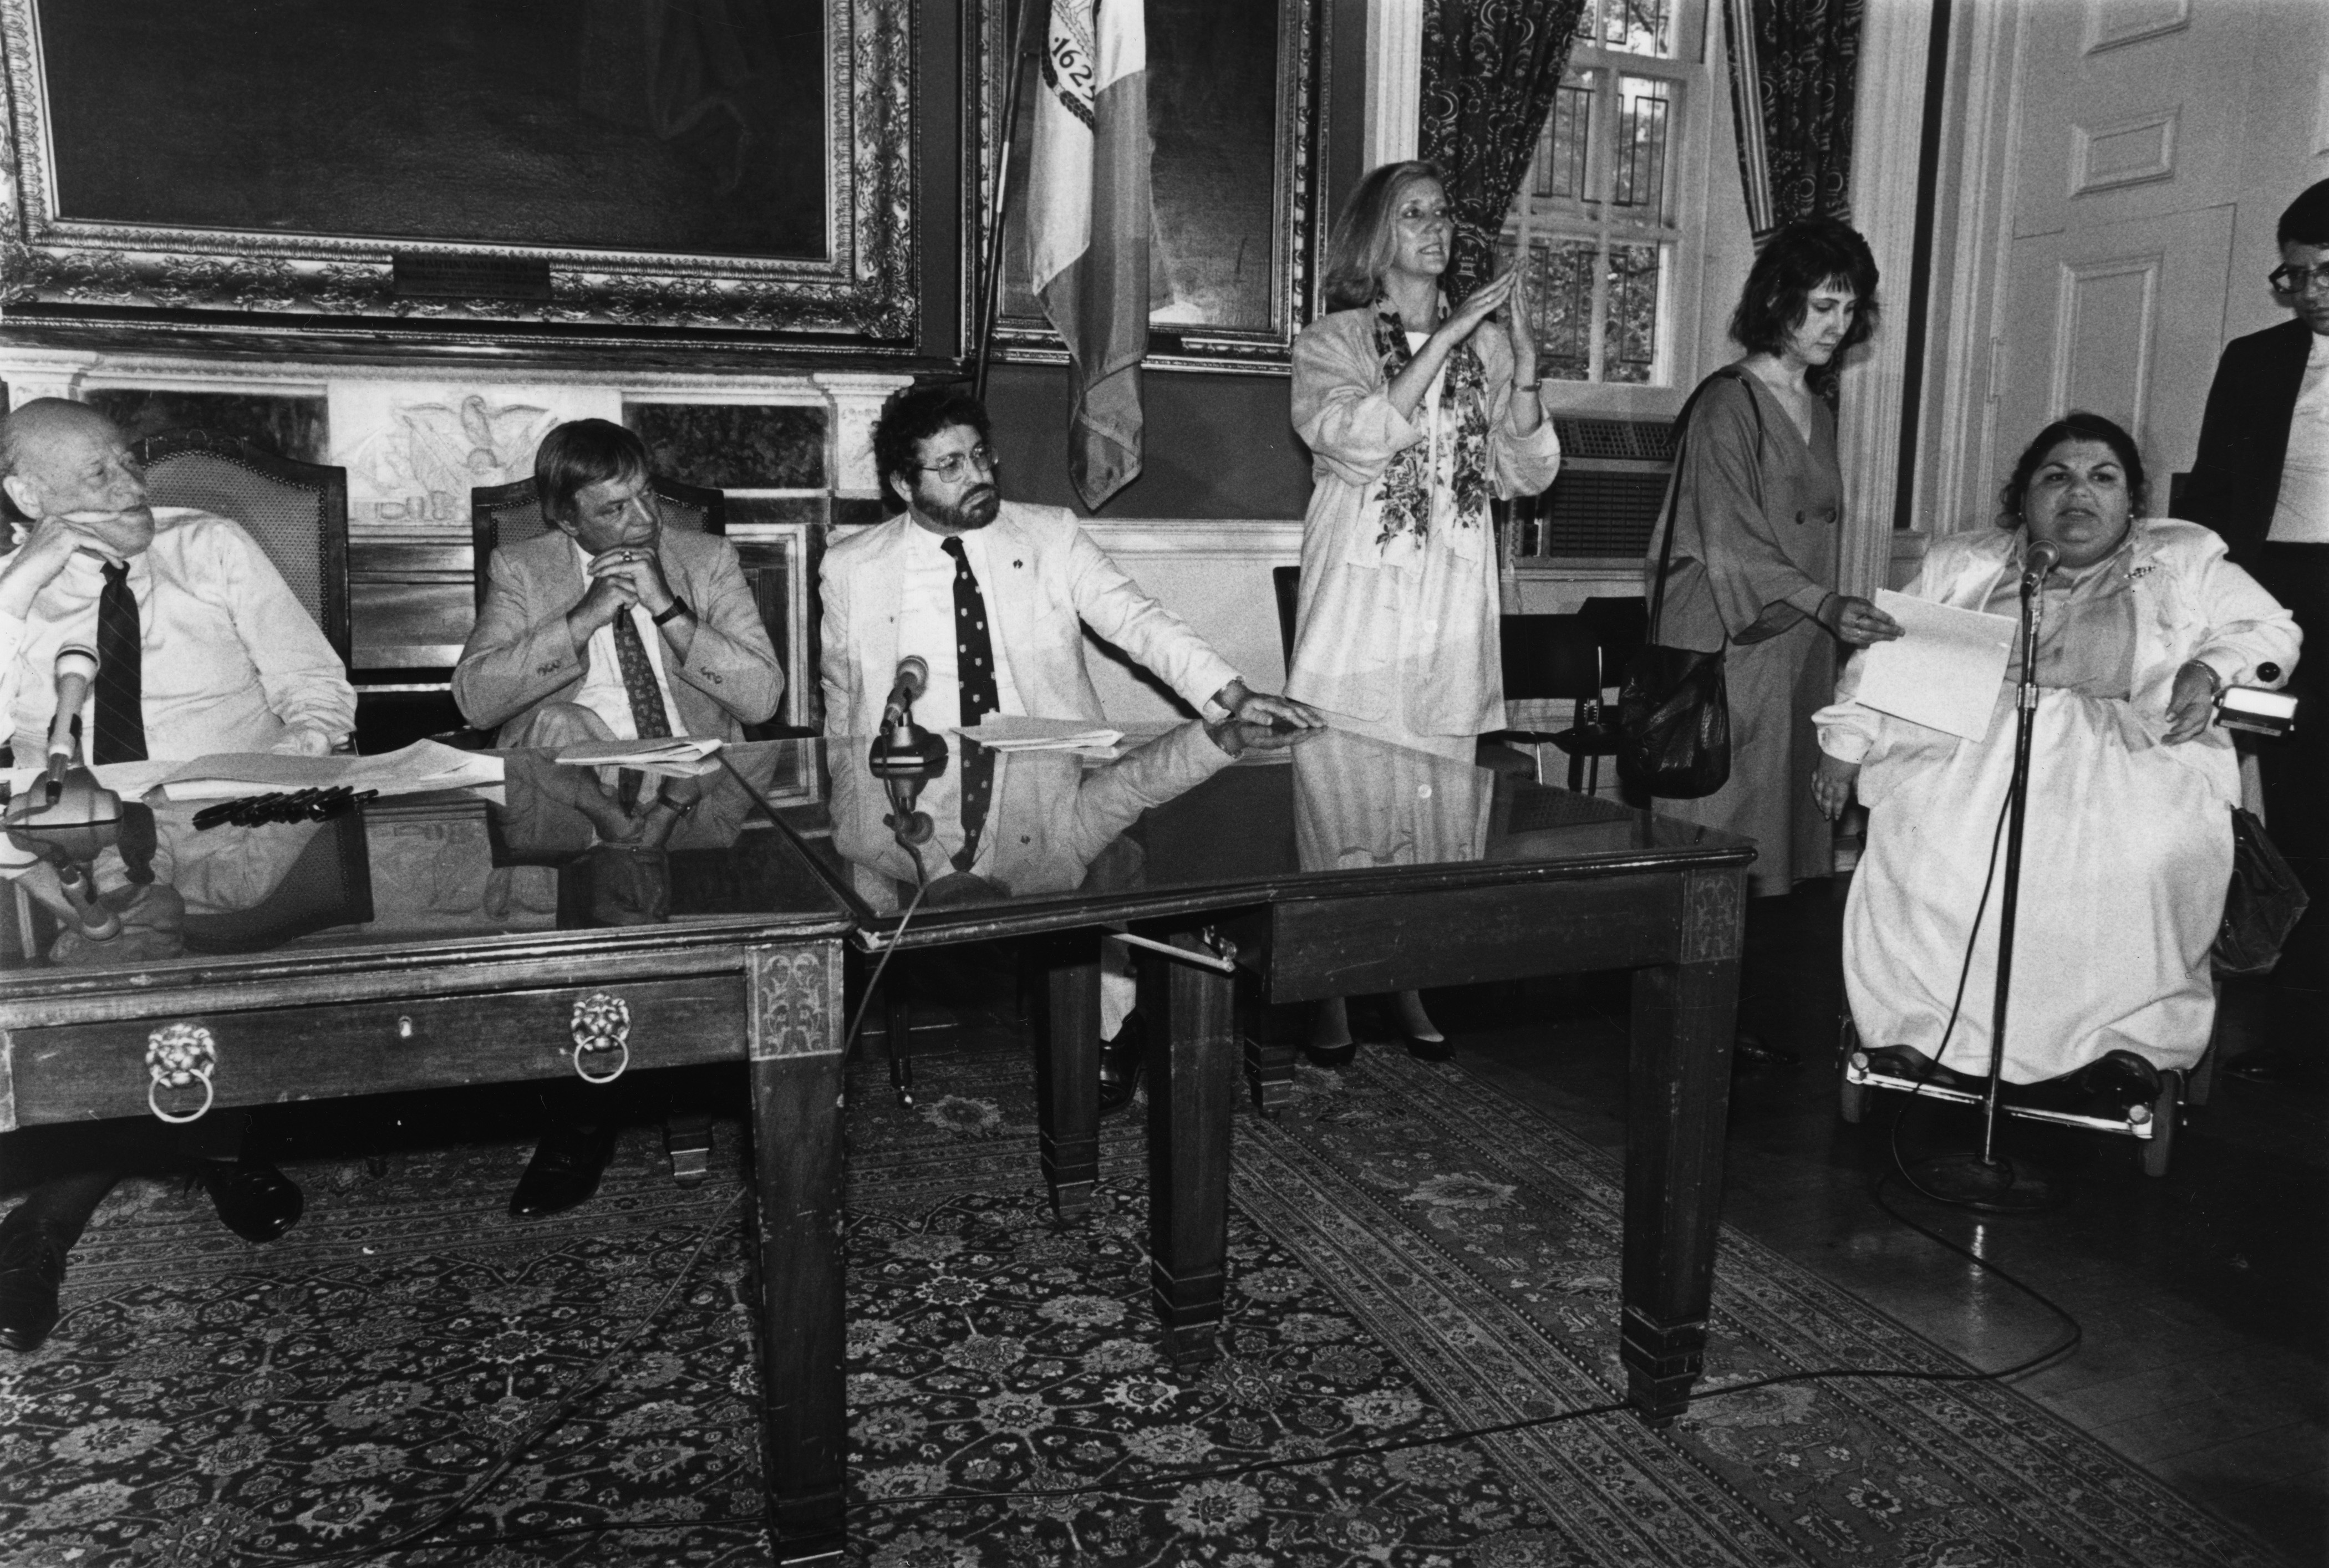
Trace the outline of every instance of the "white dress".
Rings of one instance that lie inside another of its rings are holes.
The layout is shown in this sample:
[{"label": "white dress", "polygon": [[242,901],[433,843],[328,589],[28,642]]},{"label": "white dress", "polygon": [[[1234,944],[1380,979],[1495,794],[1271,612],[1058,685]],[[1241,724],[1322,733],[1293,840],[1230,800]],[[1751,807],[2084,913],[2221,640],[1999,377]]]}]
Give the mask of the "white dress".
[{"label": "white dress", "polygon": [[[2258,665],[2295,666],[2300,638],[2292,616],[2226,558],[2221,538],[2198,525],[2158,518],[2136,522],[2129,547],[2109,569],[2125,572],[2134,613],[2126,698],[2095,697],[2070,687],[2040,690],[2002,1076],[2016,1084],[2058,1078],[2115,1049],[2129,1049],[2162,1068],[2191,1068],[2208,1045],[2215,1007],[2208,955],[2220,923],[2233,856],[2229,811],[2240,801],[2238,764],[2228,735],[2213,726],[2192,742],[2164,744],[2167,703],[2176,671],[2197,659],[2227,682],[2258,683]],[[1865,1044],[1911,1046],[1962,1074],[1986,1075],[1992,1034],[1999,897],[1994,887],[1974,930],[1994,842],[2003,869],[1998,822],[2012,770],[2015,730],[2011,682],[2003,688],[1985,737],[1970,742],[1882,715],[1856,702],[1857,656],[1840,681],[1836,703],[1814,716],[1825,752],[1861,765],[1858,793],[1870,811],[1869,837],[1846,906],[1843,959],[1851,1012]],[[1937,540],[1908,593],[1975,610],[1988,606],[2004,578],[2019,579],[2022,534],[1992,530]],[[1963,1002],[1950,1024],[1962,971]]]}]

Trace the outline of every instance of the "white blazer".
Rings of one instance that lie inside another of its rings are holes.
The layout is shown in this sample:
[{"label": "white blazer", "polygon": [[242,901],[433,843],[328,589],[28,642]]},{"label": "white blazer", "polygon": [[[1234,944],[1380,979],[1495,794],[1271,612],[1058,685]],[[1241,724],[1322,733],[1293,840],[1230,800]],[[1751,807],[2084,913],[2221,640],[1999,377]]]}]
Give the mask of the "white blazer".
[{"label": "white blazer", "polygon": [[[1084,626],[1142,664],[1196,710],[1239,674],[1183,622],[1146,596],[1095,543],[1067,509],[1005,502],[987,530],[989,569],[981,587],[987,604],[996,661],[1030,717],[1100,720],[1106,716],[1084,664]],[[819,572],[822,606],[820,668],[827,735],[874,735],[896,672],[904,549],[917,522],[904,513],[831,547]]]}]

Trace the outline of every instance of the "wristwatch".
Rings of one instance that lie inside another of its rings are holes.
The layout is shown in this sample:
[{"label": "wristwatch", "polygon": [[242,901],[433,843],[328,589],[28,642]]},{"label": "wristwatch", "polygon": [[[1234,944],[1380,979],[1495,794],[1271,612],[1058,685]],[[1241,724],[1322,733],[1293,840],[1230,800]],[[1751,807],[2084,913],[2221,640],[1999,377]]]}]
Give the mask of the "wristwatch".
[{"label": "wristwatch", "polygon": [[681,615],[693,613],[684,597],[674,594],[672,604],[663,612],[651,617],[654,624],[661,626]]}]

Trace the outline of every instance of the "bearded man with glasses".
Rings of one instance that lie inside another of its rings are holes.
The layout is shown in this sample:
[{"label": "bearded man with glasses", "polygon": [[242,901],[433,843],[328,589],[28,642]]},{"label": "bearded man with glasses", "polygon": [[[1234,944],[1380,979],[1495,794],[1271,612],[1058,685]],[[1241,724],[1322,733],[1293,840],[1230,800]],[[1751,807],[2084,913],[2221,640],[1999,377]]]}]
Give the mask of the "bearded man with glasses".
[{"label": "bearded man with glasses", "polygon": [[[919,657],[929,667],[915,718],[932,730],[974,727],[991,715],[1100,721],[1106,714],[1085,666],[1084,628],[1126,653],[1209,720],[1315,728],[1324,721],[1312,709],[1280,696],[1257,692],[1200,635],[1148,596],[1110,559],[1066,509],[1003,501],[987,409],[960,387],[936,383],[891,397],[872,432],[873,457],[887,495],[902,509],[898,516],[830,547],[822,564],[822,681],[828,737],[873,737],[903,657]],[[934,781],[920,809],[961,822],[951,840],[964,845],[958,882],[994,873],[995,844],[981,833],[991,753],[966,743],[963,766]],[[1120,950],[1102,954],[1100,1108],[1113,1112],[1129,1102],[1138,1075],[1137,1030],[1126,1028],[1133,998],[1129,967]]]},{"label": "bearded man with glasses", "polygon": [[[2308,643],[2329,634],[2329,180],[2308,187],[2282,214],[2277,230],[2280,261],[2266,280],[2294,319],[2227,344],[2209,395],[2196,460],[2183,495],[2181,515],[2210,526],[2224,537],[2232,558],[2293,613]],[[2314,908],[2286,945],[2278,976],[2319,975],[2329,925],[2329,663],[2315,657],[2299,662],[2288,685],[2303,704],[2295,733],[2257,747],[2269,831],[2312,895]],[[2329,1059],[2318,1038],[2290,1042],[2228,1063],[2230,1073],[2261,1080],[2324,1076]]]}]

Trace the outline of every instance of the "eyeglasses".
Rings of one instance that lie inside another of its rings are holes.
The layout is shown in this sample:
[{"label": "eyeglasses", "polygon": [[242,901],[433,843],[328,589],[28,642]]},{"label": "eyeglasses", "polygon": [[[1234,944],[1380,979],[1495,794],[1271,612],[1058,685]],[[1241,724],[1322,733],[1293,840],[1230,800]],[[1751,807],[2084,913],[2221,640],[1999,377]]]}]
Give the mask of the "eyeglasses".
[{"label": "eyeglasses", "polygon": [[2268,281],[2276,291],[2287,295],[2300,295],[2312,289],[2329,288],[2329,263],[2307,268],[2284,265],[2268,274]]},{"label": "eyeglasses", "polygon": [[999,465],[999,458],[990,446],[983,443],[966,453],[951,453],[934,464],[915,465],[919,471],[936,474],[943,480],[952,482],[962,476],[967,465],[974,464],[983,472],[994,473]]}]

